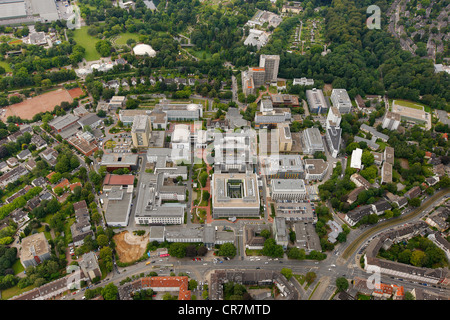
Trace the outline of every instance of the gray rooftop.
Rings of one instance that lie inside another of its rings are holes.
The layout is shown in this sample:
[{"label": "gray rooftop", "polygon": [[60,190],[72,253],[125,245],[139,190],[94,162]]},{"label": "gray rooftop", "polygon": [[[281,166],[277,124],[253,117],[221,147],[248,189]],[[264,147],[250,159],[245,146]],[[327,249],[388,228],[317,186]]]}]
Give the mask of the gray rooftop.
[{"label": "gray rooftop", "polygon": [[284,192],[297,191],[301,191],[306,192],[306,190],[304,180],[300,179],[272,179],[271,183],[272,189],[275,192]]}]

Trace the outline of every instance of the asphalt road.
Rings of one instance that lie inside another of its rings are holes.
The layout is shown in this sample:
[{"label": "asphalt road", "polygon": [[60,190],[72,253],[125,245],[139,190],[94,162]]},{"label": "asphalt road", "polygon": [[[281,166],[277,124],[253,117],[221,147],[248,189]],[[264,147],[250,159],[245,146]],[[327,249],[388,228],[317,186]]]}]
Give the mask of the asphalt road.
[{"label": "asphalt road", "polygon": [[432,205],[444,198],[445,196],[450,194],[450,189],[446,188],[437,192],[432,196],[425,201],[421,206],[415,209],[409,213],[386,221],[378,224],[368,229],[363,232],[347,246],[345,250],[342,255],[342,258],[347,260],[352,256],[361,245],[366,240],[370,237],[380,232],[398,225],[403,224],[412,220],[418,218],[419,215],[426,213],[427,209]]}]

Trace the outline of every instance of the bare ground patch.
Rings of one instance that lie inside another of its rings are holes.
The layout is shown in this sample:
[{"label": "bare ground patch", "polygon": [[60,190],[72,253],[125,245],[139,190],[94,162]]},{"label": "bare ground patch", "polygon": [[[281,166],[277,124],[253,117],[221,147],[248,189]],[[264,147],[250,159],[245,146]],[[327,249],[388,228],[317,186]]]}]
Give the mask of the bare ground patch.
[{"label": "bare ground patch", "polygon": [[134,261],[140,258],[145,253],[148,242],[148,238],[146,234],[142,236],[137,236],[132,233],[128,231],[124,231],[114,236],[113,238],[116,245],[116,250],[119,256],[120,262],[126,263]]}]

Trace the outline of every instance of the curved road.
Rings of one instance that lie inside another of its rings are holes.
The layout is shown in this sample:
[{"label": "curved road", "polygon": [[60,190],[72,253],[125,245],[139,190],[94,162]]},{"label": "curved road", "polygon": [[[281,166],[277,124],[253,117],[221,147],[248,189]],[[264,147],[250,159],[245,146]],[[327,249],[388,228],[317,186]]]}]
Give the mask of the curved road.
[{"label": "curved road", "polygon": [[410,213],[404,216],[400,216],[377,225],[364,232],[355,239],[351,244],[347,246],[342,255],[342,258],[346,260],[353,255],[357,248],[369,237],[375,234],[384,229],[392,227],[396,225],[404,223],[409,221],[415,218],[422,213],[428,208],[437,200],[444,197],[445,195],[450,194],[450,189],[446,188],[437,192],[423,203],[421,206],[415,209]]}]

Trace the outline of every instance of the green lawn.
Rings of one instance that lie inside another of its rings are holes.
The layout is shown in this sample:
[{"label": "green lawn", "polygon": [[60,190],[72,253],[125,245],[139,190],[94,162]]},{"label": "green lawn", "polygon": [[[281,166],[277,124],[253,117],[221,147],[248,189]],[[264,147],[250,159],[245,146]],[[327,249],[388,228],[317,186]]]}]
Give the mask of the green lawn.
[{"label": "green lawn", "polygon": [[88,61],[93,61],[98,60],[102,57],[100,55],[95,48],[95,44],[100,40],[87,34],[88,26],[84,26],[79,29],[74,30],[74,38],[75,42],[85,48],[86,52],[85,55],[85,59]]},{"label": "green lawn", "polygon": [[7,300],[17,295],[19,295],[25,292],[29,291],[36,287],[33,285],[31,285],[27,287],[20,289],[16,284],[16,286],[6,289],[2,291],[2,295],[1,300]]},{"label": "green lawn", "polygon": [[204,50],[197,51],[192,48],[186,48],[187,51],[199,59],[203,60],[207,60],[211,58],[212,56],[212,54],[211,53]]},{"label": "green lawn", "polygon": [[4,68],[6,72],[12,72],[12,70],[7,62],[3,61],[0,61],[0,67],[3,67]]},{"label": "green lawn", "polygon": [[119,35],[115,41],[116,44],[119,45],[127,45],[127,40],[130,39],[134,39],[137,43],[139,39],[139,34],[126,32],[128,33],[123,33]]},{"label": "green lawn", "polygon": [[17,259],[14,263],[12,267],[13,271],[14,271],[14,275],[16,275],[24,271],[25,269],[21,263],[20,260],[21,259]]},{"label": "green lawn", "polygon": [[404,100],[396,100],[398,99],[392,101],[396,103],[395,104],[400,106],[412,108],[420,110],[425,110],[423,111],[429,112],[431,111],[429,107],[424,105],[420,103]]}]

